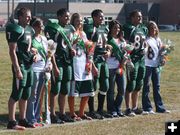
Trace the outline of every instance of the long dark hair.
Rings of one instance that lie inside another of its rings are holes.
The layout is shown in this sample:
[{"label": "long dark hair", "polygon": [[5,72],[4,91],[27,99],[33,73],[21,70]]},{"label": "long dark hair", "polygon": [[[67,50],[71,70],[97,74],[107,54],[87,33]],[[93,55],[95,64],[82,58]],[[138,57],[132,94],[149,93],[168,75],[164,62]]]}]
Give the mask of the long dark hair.
[{"label": "long dark hair", "polygon": [[108,38],[109,40],[112,39],[111,33],[114,26],[115,25],[119,25],[120,29],[119,33],[118,33],[117,37],[121,40],[123,39],[123,35],[122,26],[119,21],[115,20],[113,20],[109,22],[109,27]]}]

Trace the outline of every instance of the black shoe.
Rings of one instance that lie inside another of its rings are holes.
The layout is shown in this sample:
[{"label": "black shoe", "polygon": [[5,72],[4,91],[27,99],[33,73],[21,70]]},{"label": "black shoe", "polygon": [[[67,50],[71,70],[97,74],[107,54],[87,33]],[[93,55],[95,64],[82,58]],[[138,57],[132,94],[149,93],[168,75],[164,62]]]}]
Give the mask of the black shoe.
[{"label": "black shoe", "polygon": [[25,127],[23,126],[19,126],[16,121],[9,121],[7,125],[7,129],[21,130],[25,130]]},{"label": "black shoe", "polygon": [[88,116],[89,116],[93,119],[97,119],[101,120],[105,118],[101,115],[93,111],[91,112],[89,112]]},{"label": "black shoe", "polygon": [[59,119],[58,119],[56,115],[50,115],[52,125],[53,124],[64,124],[65,122]]},{"label": "black shoe", "polygon": [[65,114],[60,114],[59,116],[59,120],[60,119],[65,122],[74,122],[76,121],[69,116]]},{"label": "black shoe", "polygon": [[9,121],[7,125],[7,129],[13,129],[17,124],[17,122],[15,121]]},{"label": "black shoe", "polygon": [[106,118],[114,118],[112,117],[114,116],[109,113],[102,111],[101,111],[97,113],[101,114],[100,115]]},{"label": "black shoe", "polygon": [[142,114],[143,110],[139,108],[135,108],[137,109],[132,109],[133,112],[138,115]]},{"label": "black shoe", "polygon": [[160,111],[157,111],[157,113],[170,113],[170,111],[168,110],[164,110]]},{"label": "black shoe", "polygon": [[134,117],[136,114],[132,111],[131,111],[130,107],[129,109],[126,109],[125,114],[127,116]]},{"label": "black shoe", "polygon": [[26,119],[22,119],[21,121],[20,119],[18,124],[21,126],[23,126],[27,128],[35,128],[35,126],[27,121]]}]

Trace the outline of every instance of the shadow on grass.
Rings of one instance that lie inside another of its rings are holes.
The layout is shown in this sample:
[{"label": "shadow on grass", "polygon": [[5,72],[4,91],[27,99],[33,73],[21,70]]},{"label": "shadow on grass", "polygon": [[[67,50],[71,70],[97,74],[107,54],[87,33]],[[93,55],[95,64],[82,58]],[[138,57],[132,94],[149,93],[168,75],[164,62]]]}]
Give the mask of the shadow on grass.
[{"label": "shadow on grass", "polygon": [[[0,114],[0,131],[2,129],[6,129],[8,121],[8,114]],[[15,114],[17,115],[15,116],[18,122],[19,114]]]},{"label": "shadow on grass", "polygon": [[0,114],[0,129],[2,129],[6,128],[8,121],[8,114]]}]

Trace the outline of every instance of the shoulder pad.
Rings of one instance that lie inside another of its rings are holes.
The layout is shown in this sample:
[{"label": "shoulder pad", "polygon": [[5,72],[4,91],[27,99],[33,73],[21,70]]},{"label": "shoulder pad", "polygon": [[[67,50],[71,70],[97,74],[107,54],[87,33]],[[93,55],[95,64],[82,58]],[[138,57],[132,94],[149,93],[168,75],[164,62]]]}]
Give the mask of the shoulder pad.
[{"label": "shoulder pad", "polygon": [[93,20],[90,16],[90,18],[85,17],[84,20],[83,29],[86,31],[93,31]]},{"label": "shoulder pad", "polygon": [[54,29],[58,29],[59,28],[59,24],[58,23],[50,22],[48,24],[47,22],[46,29],[48,27]]},{"label": "shoulder pad", "polygon": [[11,23],[7,25],[6,28],[6,38],[8,42],[17,42],[18,39],[22,36],[24,32],[24,28],[16,24],[13,24]]},{"label": "shoulder pad", "polygon": [[140,25],[143,30],[145,33],[146,35],[148,32],[148,27],[147,29],[146,25],[142,24]]},{"label": "shoulder pad", "polygon": [[133,29],[135,27],[129,23],[123,25],[123,29]]},{"label": "shoulder pad", "polygon": [[58,23],[58,19],[49,19],[47,23]]},{"label": "shoulder pad", "polygon": [[11,23],[6,26],[6,31],[9,32],[14,32],[18,34],[22,34],[22,33],[24,30],[24,28],[19,25]]},{"label": "shoulder pad", "polygon": [[93,25],[93,20],[90,16],[90,18],[85,17],[84,20],[84,24],[91,25]]},{"label": "shoulder pad", "polygon": [[76,31],[76,30],[73,25],[69,24],[70,25],[66,25],[64,29],[64,30],[72,33]]},{"label": "shoulder pad", "polygon": [[94,32],[93,31],[93,24],[84,24],[83,27],[83,29],[86,34]]}]

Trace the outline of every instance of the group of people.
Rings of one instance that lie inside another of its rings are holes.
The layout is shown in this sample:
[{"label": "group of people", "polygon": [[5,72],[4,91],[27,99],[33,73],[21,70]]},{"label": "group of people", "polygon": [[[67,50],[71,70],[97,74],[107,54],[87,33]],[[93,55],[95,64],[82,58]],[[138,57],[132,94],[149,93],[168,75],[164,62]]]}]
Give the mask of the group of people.
[{"label": "group of people", "polygon": [[[9,114],[9,121],[7,127],[9,129],[23,130],[26,128],[33,128],[43,125],[41,116],[43,88],[46,81],[45,72],[51,73],[51,85],[49,97],[49,112],[45,113],[50,115],[46,117],[47,123],[59,123],[80,121],[84,119],[88,120],[130,116],[134,116],[137,114],[155,114],[149,98],[150,88],[150,82],[152,79],[153,89],[153,95],[155,103],[155,111],[159,113],[169,113],[170,111],[166,110],[163,104],[160,93],[160,89],[159,50],[163,45],[159,37],[159,31],[156,23],[150,20],[147,26],[142,23],[142,14],[140,10],[135,10],[130,13],[130,22],[123,25],[117,20],[113,20],[109,22],[108,26],[103,25],[103,21],[104,15],[102,10],[98,9],[93,10],[91,14],[92,19],[92,23],[83,24],[83,17],[78,13],[73,13],[70,20],[70,12],[64,8],[57,10],[57,18],[58,22],[54,21],[49,21],[45,27],[42,20],[37,17],[31,17],[31,11],[27,8],[22,8],[17,11],[18,23],[9,23],[6,28],[6,37],[9,47],[9,54],[11,59],[12,65],[13,80],[12,91],[8,104]],[[78,114],[75,112],[75,97],[81,97]],[[51,53],[48,46],[54,44],[55,51],[51,58],[51,62],[46,61]],[[142,88],[142,110],[138,108],[139,93]],[[17,122],[15,117],[16,105],[19,100],[19,121]],[[121,107],[125,95],[126,110],[124,112]],[[66,98],[68,98],[69,114],[65,111]],[[58,99],[59,113],[56,115],[56,99]],[[95,107],[95,102],[94,98],[96,94],[97,89],[97,110]],[[107,99],[107,111],[104,111],[104,107],[105,99]],[[86,104],[90,110],[86,115],[85,111]],[[115,94],[115,88],[117,88],[116,97]],[[164,58],[164,63],[166,62]]]}]

